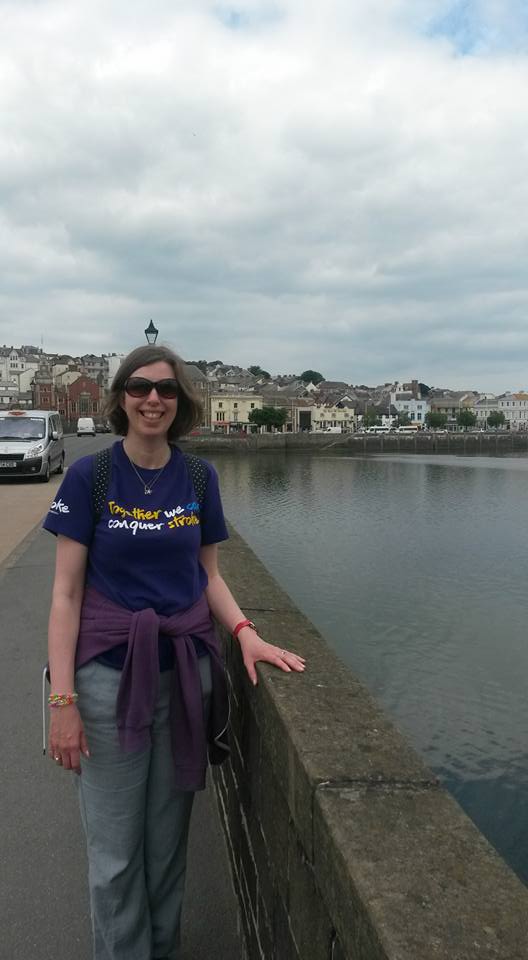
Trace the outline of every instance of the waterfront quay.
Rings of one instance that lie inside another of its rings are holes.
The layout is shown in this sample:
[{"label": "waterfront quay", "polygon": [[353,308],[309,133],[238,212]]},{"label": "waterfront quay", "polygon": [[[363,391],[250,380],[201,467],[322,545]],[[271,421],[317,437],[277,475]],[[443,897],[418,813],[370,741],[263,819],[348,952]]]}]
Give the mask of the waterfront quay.
[{"label": "waterfront quay", "polygon": [[[225,637],[232,706],[232,758],[213,777],[214,790],[198,800],[190,860],[192,872],[186,906],[186,958],[210,957],[258,960],[525,960],[528,953],[528,892],[379,708],[367,690],[329,648],[319,633],[235,531],[221,548],[221,568],[247,615],[257,621],[264,635],[282,646],[291,645],[309,661],[305,675],[279,674],[269,667],[259,667],[259,685],[253,689],[244,673],[237,645]],[[1,885],[4,955],[27,960],[75,955],[84,960],[90,956],[83,853],[73,782],[41,756],[39,687],[53,564],[53,538],[33,528],[3,563],[0,593],[3,615],[2,668],[8,681],[1,708],[5,739],[2,802],[4,832]],[[85,443],[68,439],[68,462],[106,442],[100,438]],[[59,481],[45,485],[21,484],[29,501],[46,487],[50,501]],[[0,484],[4,513],[9,512],[10,492],[20,487]],[[245,935],[245,946],[236,938],[239,918]],[[236,905],[229,897],[232,876],[236,887]]]},{"label": "waterfront quay", "polygon": [[528,431],[434,433],[430,431],[418,431],[412,435],[393,433],[373,435],[367,433],[317,434],[306,432],[293,433],[285,432],[231,435],[207,433],[186,438],[182,443],[186,448],[205,451],[256,452],[268,450],[302,451],[314,453],[346,452],[350,455],[380,454],[433,454],[471,456],[505,456],[528,450]]}]

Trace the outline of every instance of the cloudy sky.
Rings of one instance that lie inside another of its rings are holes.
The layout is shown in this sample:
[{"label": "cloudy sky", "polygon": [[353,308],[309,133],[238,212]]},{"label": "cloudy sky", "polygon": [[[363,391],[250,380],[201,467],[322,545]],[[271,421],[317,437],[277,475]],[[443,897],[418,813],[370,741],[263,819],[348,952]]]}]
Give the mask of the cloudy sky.
[{"label": "cloudy sky", "polygon": [[0,62],[0,344],[30,343],[73,353],[127,350],[143,340],[143,329],[152,316],[161,337],[189,359],[215,359],[244,364],[259,363],[273,373],[318,369],[328,378],[366,384],[416,377],[432,385],[497,391],[528,387],[528,10],[525,0],[244,0],[235,5],[207,0],[0,0],[2,55]]}]

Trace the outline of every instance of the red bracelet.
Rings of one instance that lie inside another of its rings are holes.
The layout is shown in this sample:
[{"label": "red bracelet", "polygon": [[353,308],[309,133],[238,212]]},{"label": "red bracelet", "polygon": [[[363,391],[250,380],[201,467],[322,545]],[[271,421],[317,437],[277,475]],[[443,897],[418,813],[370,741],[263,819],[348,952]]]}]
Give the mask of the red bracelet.
[{"label": "red bracelet", "polygon": [[245,627],[249,627],[256,631],[256,626],[252,621],[248,619],[244,619],[237,624],[233,629],[232,634],[233,638],[236,638],[241,630]]}]

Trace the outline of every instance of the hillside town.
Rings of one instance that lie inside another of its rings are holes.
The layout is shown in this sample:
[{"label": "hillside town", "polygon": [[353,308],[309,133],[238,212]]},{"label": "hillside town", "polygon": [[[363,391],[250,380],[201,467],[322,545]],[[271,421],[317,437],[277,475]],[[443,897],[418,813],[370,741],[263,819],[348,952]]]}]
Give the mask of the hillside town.
[{"label": "hillside town", "polygon": [[[460,423],[483,430],[492,424],[515,431],[528,429],[528,391],[506,392],[498,396],[488,392],[431,387],[419,381],[386,383],[377,386],[353,385],[345,382],[326,380],[317,371],[306,371],[302,374],[272,375],[255,365],[245,368],[220,361],[185,362],[186,372],[203,401],[204,415],[201,430],[231,434],[265,427],[266,419],[255,411],[280,411],[280,415],[267,421],[272,428],[294,433],[299,431],[352,433],[378,423],[378,429],[388,429],[396,422],[417,429],[435,424],[450,430],[460,429]],[[106,393],[125,354],[117,353],[78,356],[48,353],[33,345],[5,346],[0,347],[0,409],[28,409],[57,410],[66,426],[74,424],[79,417],[92,417],[97,424],[103,424]]]}]

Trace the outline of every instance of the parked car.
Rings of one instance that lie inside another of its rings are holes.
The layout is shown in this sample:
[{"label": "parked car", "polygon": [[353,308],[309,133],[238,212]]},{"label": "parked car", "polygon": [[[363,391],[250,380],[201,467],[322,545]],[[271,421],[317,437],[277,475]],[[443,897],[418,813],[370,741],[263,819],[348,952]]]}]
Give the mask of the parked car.
[{"label": "parked car", "polygon": [[52,472],[63,473],[65,459],[62,423],[58,411],[22,409],[19,410],[0,411],[0,476],[33,476],[44,482],[48,482]]},{"label": "parked car", "polygon": [[86,436],[96,436],[96,429],[94,420],[90,417],[80,417],[77,422],[77,437]]}]

